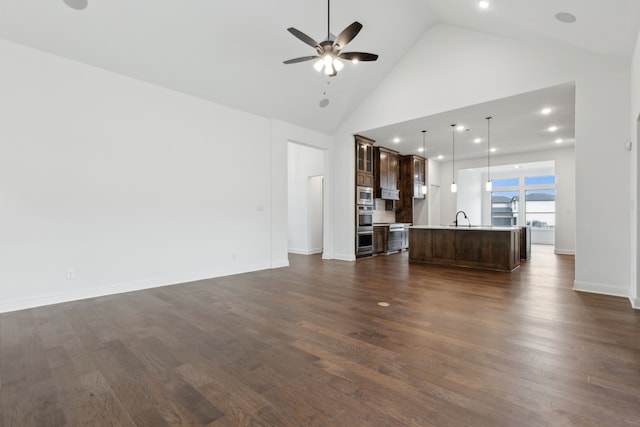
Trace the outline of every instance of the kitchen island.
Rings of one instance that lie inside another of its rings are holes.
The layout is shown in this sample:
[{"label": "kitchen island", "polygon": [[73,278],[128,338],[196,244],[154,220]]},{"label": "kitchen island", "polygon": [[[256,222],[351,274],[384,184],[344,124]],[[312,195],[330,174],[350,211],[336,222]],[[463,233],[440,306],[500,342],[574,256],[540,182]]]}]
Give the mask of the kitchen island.
[{"label": "kitchen island", "polygon": [[520,227],[463,226],[411,226],[409,230],[409,263],[435,264],[503,271],[512,271],[520,266]]}]

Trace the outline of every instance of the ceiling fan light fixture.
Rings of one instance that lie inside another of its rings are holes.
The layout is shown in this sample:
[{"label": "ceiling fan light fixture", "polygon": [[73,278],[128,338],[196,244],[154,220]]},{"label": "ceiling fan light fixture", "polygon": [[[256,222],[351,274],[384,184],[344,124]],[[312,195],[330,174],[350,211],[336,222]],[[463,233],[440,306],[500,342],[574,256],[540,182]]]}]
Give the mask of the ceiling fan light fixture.
[{"label": "ceiling fan light fixture", "polygon": [[[324,67],[324,74],[331,77],[336,76],[338,71],[342,69],[344,65],[340,60],[350,60],[354,63],[362,61],[375,61],[379,58],[377,54],[362,52],[342,52],[342,50],[349,42],[355,38],[363,27],[361,23],[355,21],[344,29],[337,37],[330,32],[330,0],[327,0],[327,35],[325,40],[318,42],[304,33],[293,27],[286,28],[292,35],[304,43],[314,48],[317,55],[301,57],[283,61],[286,64],[293,64],[317,59],[320,56],[323,63],[319,64],[316,60],[313,67],[320,72]],[[78,0],[63,0],[66,1],[80,1]]]},{"label": "ceiling fan light fixture", "polygon": [[316,71],[321,72],[324,66],[324,62],[322,59],[318,59],[314,64],[314,67]]}]

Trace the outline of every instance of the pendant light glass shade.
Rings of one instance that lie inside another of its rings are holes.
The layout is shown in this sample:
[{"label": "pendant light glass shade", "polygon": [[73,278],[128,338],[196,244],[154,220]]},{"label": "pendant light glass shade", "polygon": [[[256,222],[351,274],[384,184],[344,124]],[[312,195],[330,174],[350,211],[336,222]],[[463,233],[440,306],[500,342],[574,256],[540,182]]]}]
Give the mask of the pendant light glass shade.
[{"label": "pendant light glass shade", "polygon": [[457,186],[455,182],[455,132],[456,124],[452,124],[451,126],[452,130],[452,177],[451,192],[456,194],[457,190]]},{"label": "pendant light glass shade", "polygon": [[487,181],[485,185],[485,191],[490,192],[492,191],[492,183],[490,173],[490,154],[491,150],[490,141],[490,121],[492,117],[486,117],[487,123]]},{"label": "pendant light glass shade", "polygon": [[[426,141],[425,139],[427,130],[422,130],[423,138],[423,156],[425,157],[425,161],[424,165],[426,170],[426,160],[427,162],[426,155]],[[423,169],[423,175],[424,183],[422,186],[422,195],[425,196],[427,195],[427,184],[426,186],[427,177],[425,172]]]}]

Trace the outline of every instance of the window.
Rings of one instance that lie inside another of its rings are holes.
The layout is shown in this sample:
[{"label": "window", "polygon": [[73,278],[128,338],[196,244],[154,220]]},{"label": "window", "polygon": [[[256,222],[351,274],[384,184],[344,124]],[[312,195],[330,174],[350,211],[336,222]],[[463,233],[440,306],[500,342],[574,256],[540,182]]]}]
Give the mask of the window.
[{"label": "window", "polygon": [[538,228],[555,228],[555,189],[540,189],[536,190],[525,190],[525,209],[526,225]]},{"label": "window", "polygon": [[519,185],[519,178],[508,178],[504,179],[493,179],[492,182],[492,187],[495,188],[516,187],[520,186]]},{"label": "window", "polygon": [[537,176],[535,177],[525,177],[525,186],[544,185],[554,185],[555,183],[555,176]]},{"label": "window", "polygon": [[519,191],[493,191],[491,197],[491,224],[494,226],[508,226],[517,225],[518,221],[519,205]]}]

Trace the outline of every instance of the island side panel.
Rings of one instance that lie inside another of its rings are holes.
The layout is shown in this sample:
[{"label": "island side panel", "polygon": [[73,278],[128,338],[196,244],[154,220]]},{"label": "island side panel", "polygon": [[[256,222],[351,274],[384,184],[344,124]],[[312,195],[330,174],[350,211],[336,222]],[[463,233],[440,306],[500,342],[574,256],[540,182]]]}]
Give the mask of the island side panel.
[{"label": "island side panel", "polygon": [[511,271],[520,265],[520,232],[517,228],[512,230],[460,229],[453,228],[449,229],[410,228],[411,244],[409,250],[409,263],[427,263],[506,271]]}]

